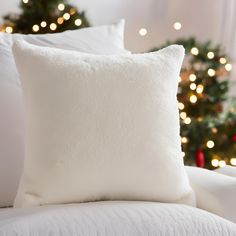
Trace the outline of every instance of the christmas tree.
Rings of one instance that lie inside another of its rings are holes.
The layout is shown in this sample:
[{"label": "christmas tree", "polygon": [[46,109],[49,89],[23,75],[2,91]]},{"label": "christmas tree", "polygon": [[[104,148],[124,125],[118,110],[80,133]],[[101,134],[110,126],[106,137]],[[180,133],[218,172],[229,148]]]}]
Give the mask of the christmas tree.
[{"label": "christmas tree", "polygon": [[[186,51],[186,55],[179,79],[179,87],[178,96],[180,116],[181,132],[181,136],[183,155],[186,164],[195,165],[211,169],[228,164],[236,166],[236,110],[234,104],[228,96],[228,77],[232,67],[227,57],[222,51],[220,46],[213,46],[211,42],[201,43],[197,42],[193,37],[189,39],[182,39],[172,42],[167,42],[166,46],[173,44],[179,44],[184,46]],[[151,51],[158,50],[157,48]]]},{"label": "christmas tree", "polygon": [[90,26],[89,23],[83,11],[79,11],[74,7],[63,0],[22,0],[21,5],[20,3],[21,13],[19,14],[9,14],[4,17],[4,22],[0,29],[1,31],[9,33],[37,34],[49,33],[60,32],[67,30],[71,30]]}]

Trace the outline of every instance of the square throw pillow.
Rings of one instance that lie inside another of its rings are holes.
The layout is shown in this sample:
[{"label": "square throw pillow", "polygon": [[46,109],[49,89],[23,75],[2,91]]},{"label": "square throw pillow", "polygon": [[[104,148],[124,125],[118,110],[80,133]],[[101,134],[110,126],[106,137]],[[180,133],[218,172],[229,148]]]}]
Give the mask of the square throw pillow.
[{"label": "square throw pillow", "polygon": [[117,23],[109,25],[94,27],[54,34],[36,35],[31,35],[9,34],[0,33],[0,112],[1,116],[0,121],[0,207],[13,205],[14,200],[23,166],[24,146],[23,142],[25,133],[24,128],[24,116],[20,81],[12,52],[12,44],[17,40],[21,39],[36,45],[60,48],[96,54],[118,54],[129,53],[124,48],[123,42],[124,24],[124,20],[122,20]]},{"label": "square throw pillow", "polygon": [[180,202],[193,205],[193,194],[184,167],[181,152],[178,109],[176,96],[178,84],[178,76],[184,55],[184,50],[182,46],[174,45],[154,53],[131,55],[114,55],[108,56],[82,55],[75,52],[39,47],[22,42],[17,42],[13,47],[13,51],[22,82],[27,118],[26,154],[23,174],[14,206],[19,207],[48,204],[70,203],[103,200],[137,200],[171,202]]}]

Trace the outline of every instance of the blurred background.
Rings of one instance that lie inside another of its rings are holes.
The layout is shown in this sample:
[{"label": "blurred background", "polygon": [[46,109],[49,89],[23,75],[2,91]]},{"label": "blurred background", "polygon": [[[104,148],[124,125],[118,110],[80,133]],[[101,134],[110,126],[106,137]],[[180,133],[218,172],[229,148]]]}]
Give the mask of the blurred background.
[{"label": "blurred background", "polygon": [[[140,52],[145,51],[164,43],[168,39],[175,39],[181,37],[195,36],[200,40],[211,40],[217,43],[223,44],[230,56],[236,58],[235,40],[236,24],[236,0],[177,0],[147,0],[143,1],[137,0],[101,0],[97,1],[93,0],[70,0],[69,2],[80,9],[85,10],[86,14],[92,25],[98,25],[111,23],[121,18],[126,18],[125,44],[128,49],[134,52]],[[19,0],[0,0],[0,16],[19,11]],[[180,22],[182,26],[180,30],[174,30],[174,22]],[[147,32],[146,36],[141,36],[138,31],[142,28],[146,28]]]}]

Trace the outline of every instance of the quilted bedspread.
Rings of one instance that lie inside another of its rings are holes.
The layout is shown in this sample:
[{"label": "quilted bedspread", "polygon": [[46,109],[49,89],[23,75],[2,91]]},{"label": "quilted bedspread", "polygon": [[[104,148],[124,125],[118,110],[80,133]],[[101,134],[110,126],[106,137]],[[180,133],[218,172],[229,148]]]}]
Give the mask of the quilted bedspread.
[{"label": "quilted bedspread", "polygon": [[18,209],[8,209],[0,211],[0,236],[11,236],[17,235],[26,236],[87,236],[93,236],[97,235],[104,236],[152,236],[157,235],[164,236],[193,236],[197,235],[216,236],[236,236],[236,224],[208,212],[188,206],[177,204],[171,204],[148,202],[130,202],[109,201],[105,202],[100,202],[66,205],[45,206],[43,207]]}]

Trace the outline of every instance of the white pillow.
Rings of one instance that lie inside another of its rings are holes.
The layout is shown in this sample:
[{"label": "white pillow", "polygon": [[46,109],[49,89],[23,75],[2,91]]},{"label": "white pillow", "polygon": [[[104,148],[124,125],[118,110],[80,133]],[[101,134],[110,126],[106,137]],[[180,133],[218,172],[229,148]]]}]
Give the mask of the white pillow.
[{"label": "white pillow", "polygon": [[186,166],[186,168],[193,190],[195,191],[197,203],[197,207],[202,209],[216,214],[227,219],[232,221],[236,224],[236,211],[235,207],[236,191],[236,178],[227,176],[219,173],[201,168]]},{"label": "white pillow", "polygon": [[26,153],[24,171],[17,197],[15,203],[17,207],[37,205],[79,202],[101,200],[140,200],[170,202],[181,202],[193,204],[193,197],[181,156],[181,149],[179,131],[179,121],[176,94],[178,84],[177,80],[184,54],[183,46],[174,45],[155,53],[135,55],[120,55],[106,56],[84,55],[75,52],[39,47],[22,42],[18,42],[13,47],[16,63],[21,77],[26,104],[27,122]]},{"label": "white pillow", "polygon": [[0,207],[12,205],[14,200],[23,166],[24,147],[23,143],[24,129],[23,107],[22,103],[20,82],[11,48],[14,41],[22,39],[36,45],[47,46],[98,54],[118,54],[129,53],[124,48],[123,42],[124,20],[122,20],[115,24],[104,26],[94,27],[54,34],[36,35],[5,34],[0,32],[0,115],[1,113],[0,122]]},{"label": "white pillow", "polygon": [[215,169],[215,173],[216,172],[226,175],[233,177],[236,177],[236,168],[235,166],[231,166],[227,165],[226,166],[218,168],[219,169]]}]

